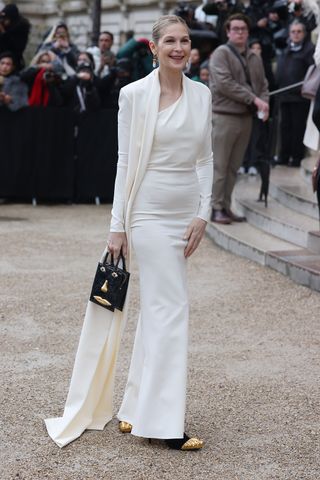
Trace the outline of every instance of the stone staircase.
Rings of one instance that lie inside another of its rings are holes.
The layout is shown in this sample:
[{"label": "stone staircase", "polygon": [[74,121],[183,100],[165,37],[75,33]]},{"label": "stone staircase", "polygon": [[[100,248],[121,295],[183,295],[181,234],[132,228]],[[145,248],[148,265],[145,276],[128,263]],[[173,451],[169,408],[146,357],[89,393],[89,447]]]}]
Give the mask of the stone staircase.
[{"label": "stone staircase", "polygon": [[207,227],[207,234],[214,242],[223,248],[236,254],[250,259],[274,269],[288,276],[295,282],[309,287],[320,292],[320,236],[319,215],[316,197],[312,192],[311,185],[311,174],[316,159],[311,157],[303,160],[300,169],[291,168],[278,166],[271,171],[269,198],[267,208],[257,200],[260,187],[260,177],[239,176],[234,193],[234,209],[246,216],[247,222],[228,225],[221,225],[210,222]]}]

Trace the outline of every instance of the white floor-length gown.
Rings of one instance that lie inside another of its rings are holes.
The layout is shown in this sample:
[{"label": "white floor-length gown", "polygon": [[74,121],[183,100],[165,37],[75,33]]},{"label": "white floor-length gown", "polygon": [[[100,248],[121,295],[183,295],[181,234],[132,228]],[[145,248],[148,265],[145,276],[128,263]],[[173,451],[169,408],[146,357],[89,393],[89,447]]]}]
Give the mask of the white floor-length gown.
[{"label": "white floor-length gown", "polygon": [[183,237],[192,219],[198,215],[206,220],[210,204],[210,191],[212,184],[212,159],[211,142],[204,141],[203,123],[197,113],[189,110],[187,96],[184,91],[180,98],[172,105],[158,113],[150,158],[141,184],[132,207],[131,220],[131,242],[137,258],[139,268],[141,309],[127,386],[118,418],[133,424],[132,434],[150,438],[182,438],[184,432],[187,368],[188,322],[187,274],[184,253],[187,242]]},{"label": "white floor-length gown", "polygon": [[[158,68],[146,77],[123,88],[120,93],[118,122],[119,152],[111,226],[110,231],[127,233],[128,241],[127,265],[130,270],[131,248],[135,250],[140,272],[141,298],[141,312],[138,324],[127,386],[118,418],[133,423],[132,434],[160,438],[178,438],[183,436],[185,408],[188,330],[188,306],[184,249],[187,243],[183,236],[191,220],[196,216],[205,220],[209,219],[213,169],[211,137],[211,95],[208,88],[183,76],[183,93],[174,104],[159,113],[160,86]],[[116,364],[122,333],[125,327],[130,296],[129,291],[123,312],[106,310],[95,304],[88,302],[65,407],[62,417],[47,418],[45,422],[48,434],[59,447],[63,447],[77,438],[87,429],[103,429],[113,416],[113,395]]]}]

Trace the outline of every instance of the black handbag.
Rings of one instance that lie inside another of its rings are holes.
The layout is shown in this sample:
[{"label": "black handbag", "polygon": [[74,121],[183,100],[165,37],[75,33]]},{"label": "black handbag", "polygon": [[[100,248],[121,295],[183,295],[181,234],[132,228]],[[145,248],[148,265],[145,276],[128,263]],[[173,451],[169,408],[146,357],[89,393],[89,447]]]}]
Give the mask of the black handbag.
[{"label": "black handbag", "polygon": [[[108,263],[109,252],[107,252],[105,258],[102,262],[99,262],[95,276],[90,297],[90,301],[112,311],[115,309],[122,311],[126,296],[130,274],[126,269],[124,255],[123,257],[122,251],[115,265],[113,255],[110,255],[112,260]],[[122,262],[122,268],[119,267],[120,258]]]}]

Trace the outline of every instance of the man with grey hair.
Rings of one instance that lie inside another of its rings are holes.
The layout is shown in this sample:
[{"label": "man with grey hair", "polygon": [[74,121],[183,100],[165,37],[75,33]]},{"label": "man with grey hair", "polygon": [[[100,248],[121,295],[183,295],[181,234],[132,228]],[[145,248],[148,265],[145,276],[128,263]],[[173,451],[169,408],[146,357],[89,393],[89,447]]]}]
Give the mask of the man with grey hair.
[{"label": "man with grey hair", "polygon": [[[278,164],[299,167],[305,153],[305,148],[303,144],[303,139],[308,113],[310,102],[301,96],[301,86],[281,94],[280,99],[280,113],[281,117],[280,126],[280,152]],[[278,59],[277,65],[276,80],[279,88],[285,87],[303,80],[307,71],[309,66],[313,64],[314,44],[310,41],[306,39],[306,29],[304,23],[298,20],[294,20],[289,27],[289,33],[288,46]]]}]

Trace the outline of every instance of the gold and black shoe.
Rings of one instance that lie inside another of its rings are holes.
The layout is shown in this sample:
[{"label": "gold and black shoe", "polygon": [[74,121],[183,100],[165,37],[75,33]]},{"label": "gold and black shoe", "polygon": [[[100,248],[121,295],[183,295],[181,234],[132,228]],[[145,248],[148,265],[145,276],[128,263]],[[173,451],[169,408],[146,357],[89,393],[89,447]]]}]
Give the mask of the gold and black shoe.
[{"label": "gold and black shoe", "polygon": [[123,433],[131,433],[132,427],[133,426],[129,423],[124,421],[119,421],[119,430]]},{"label": "gold and black shoe", "polygon": [[180,450],[197,450],[201,449],[204,445],[204,444],[203,440],[201,440],[195,437],[192,438],[188,437],[184,432],[184,436],[183,438],[173,439],[166,439],[165,442],[167,446],[171,449]]}]

